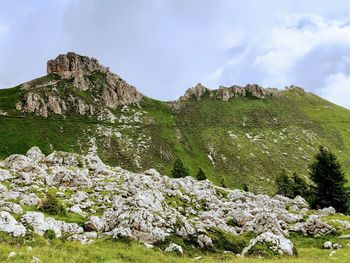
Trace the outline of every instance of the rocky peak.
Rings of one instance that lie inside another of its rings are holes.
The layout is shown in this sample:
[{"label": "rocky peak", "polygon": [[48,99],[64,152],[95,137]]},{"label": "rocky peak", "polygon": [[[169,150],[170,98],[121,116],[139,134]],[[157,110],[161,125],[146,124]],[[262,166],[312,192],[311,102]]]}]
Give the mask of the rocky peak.
[{"label": "rocky peak", "polygon": [[47,62],[47,76],[26,83],[21,87],[25,91],[21,99],[16,104],[16,109],[28,113],[33,113],[39,116],[46,117],[55,114],[66,116],[66,114],[89,115],[95,115],[105,111],[107,109],[113,109],[120,105],[124,105],[137,103],[142,99],[143,95],[137,91],[135,87],[130,85],[119,76],[109,71],[109,68],[103,66],[94,58],[85,57],[69,51],[67,54],[63,54]]},{"label": "rocky peak", "polygon": [[59,75],[64,78],[68,78],[73,77],[80,74],[87,75],[97,71],[100,71],[105,73],[109,71],[109,68],[101,66],[97,60],[97,59],[79,55],[73,52],[69,52],[66,54],[60,54],[57,58],[47,61],[47,74],[55,73]]}]

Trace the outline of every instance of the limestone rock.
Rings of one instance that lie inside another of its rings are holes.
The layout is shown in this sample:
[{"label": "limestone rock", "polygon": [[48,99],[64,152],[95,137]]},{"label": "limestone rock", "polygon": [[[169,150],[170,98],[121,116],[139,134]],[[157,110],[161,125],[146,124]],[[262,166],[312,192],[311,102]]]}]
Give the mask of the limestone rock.
[{"label": "limestone rock", "polygon": [[17,222],[15,218],[11,216],[11,214],[5,211],[1,211],[0,214],[0,231],[8,233],[16,237],[19,236],[24,236],[26,232],[26,230],[24,226],[21,223]]},{"label": "limestone rock", "polygon": [[327,241],[323,244],[323,248],[326,249],[331,249],[332,247],[332,242],[328,241]]},{"label": "limestone rock", "polygon": [[174,243],[171,243],[165,250],[165,252],[173,252],[181,254],[183,254],[183,250],[182,247]]},{"label": "limestone rock", "polygon": [[259,236],[255,238],[250,241],[248,246],[244,248],[242,252],[242,256],[249,254],[249,252],[257,243],[269,244],[271,249],[275,252],[282,255],[282,254],[286,254],[291,256],[294,254],[293,249],[293,243],[288,239],[282,236],[276,235],[270,232],[266,232],[259,235]]},{"label": "limestone rock", "polygon": [[[23,112],[36,114],[45,118],[54,114],[60,115],[77,114],[82,116],[87,115],[89,116],[104,112],[110,108],[114,108],[120,105],[137,103],[144,97],[132,86],[115,74],[111,73],[107,67],[100,65],[96,59],[83,56],[70,52],[69,53],[60,55],[56,58],[47,62],[47,72],[48,76],[41,79],[31,81],[22,85],[24,92],[23,96],[16,104],[16,109]],[[72,91],[69,95],[60,92],[58,88],[62,86],[68,88],[86,92],[92,99],[88,100]],[[95,83],[94,78],[99,78],[102,82]]]}]

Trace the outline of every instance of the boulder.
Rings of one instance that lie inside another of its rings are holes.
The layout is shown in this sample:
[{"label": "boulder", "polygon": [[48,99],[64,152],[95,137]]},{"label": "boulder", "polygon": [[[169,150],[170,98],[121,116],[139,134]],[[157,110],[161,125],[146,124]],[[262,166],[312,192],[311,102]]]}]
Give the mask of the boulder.
[{"label": "boulder", "polygon": [[250,241],[248,246],[244,248],[241,254],[243,256],[248,255],[250,251],[255,245],[259,243],[268,244],[270,249],[274,252],[283,255],[281,254],[286,254],[291,256],[294,254],[293,249],[293,243],[288,239],[283,236],[279,235],[276,235],[270,232],[265,232]]},{"label": "boulder", "polygon": [[326,249],[331,249],[332,247],[332,242],[328,241],[327,241],[323,244],[323,248]]},{"label": "boulder", "polygon": [[181,254],[183,254],[183,250],[181,246],[174,243],[171,243],[165,250],[165,252],[173,252]]},{"label": "boulder", "polygon": [[11,216],[11,214],[5,211],[1,211],[0,214],[0,231],[8,233],[16,237],[19,236],[23,236],[26,234],[26,230],[24,226],[21,223],[17,222],[15,218]]}]

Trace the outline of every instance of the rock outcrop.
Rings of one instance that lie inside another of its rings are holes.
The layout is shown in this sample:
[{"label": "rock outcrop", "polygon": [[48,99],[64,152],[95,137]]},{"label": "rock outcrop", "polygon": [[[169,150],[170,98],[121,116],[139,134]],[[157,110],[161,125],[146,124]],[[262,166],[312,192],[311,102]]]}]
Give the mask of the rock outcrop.
[{"label": "rock outcrop", "polygon": [[[236,85],[229,87],[220,86],[219,89],[211,90],[199,83],[194,87],[187,90],[184,95],[180,97],[178,101],[185,101],[192,98],[199,100],[204,96],[208,96],[209,98],[223,101],[227,101],[234,98],[247,97],[258,99],[263,99],[276,96],[281,92],[284,92],[278,90],[274,88],[264,88],[256,84],[249,84],[243,87]],[[305,94],[305,91],[301,88],[293,85],[285,88],[286,91],[297,92],[301,94]]]},{"label": "rock outcrop", "polygon": [[104,111],[108,108],[113,109],[120,105],[130,104],[139,102],[142,98],[142,94],[137,91],[135,87],[132,86],[115,74],[110,72],[108,68],[100,65],[96,59],[69,52],[63,55],[59,55],[56,59],[49,60],[47,64],[47,76],[42,78],[37,79],[22,85],[24,93],[20,101],[17,102],[16,109],[23,112],[33,113],[39,116],[46,117],[53,114],[62,115],[72,114],[85,115],[95,115]]},{"label": "rock outcrop", "polygon": [[[243,251],[243,255],[251,253],[257,243],[265,244],[276,253],[293,255],[293,244],[288,238],[290,232],[297,231],[309,235],[326,235],[334,229],[322,220],[322,214],[334,212],[332,208],[318,211],[318,214],[309,216],[305,221],[308,205],[304,199],[299,196],[294,199],[278,196],[272,198],[266,195],[258,195],[240,190],[232,190],[216,186],[207,180],[198,181],[191,177],[175,179],[160,175],[156,170],[151,169],[142,174],[136,174],[120,168],[106,165],[93,153],[84,156],[72,153],[58,152],[45,156],[37,146],[28,151],[26,155],[12,155],[0,163],[0,174],[6,175],[1,180],[12,188],[1,185],[0,192],[1,203],[0,208],[0,230],[16,236],[23,235],[30,229],[41,235],[50,230],[58,237],[64,236],[70,240],[76,240],[85,244],[105,235],[118,239],[134,239],[149,245],[167,242],[168,238],[174,235],[185,240],[192,240],[194,245],[202,248],[215,246],[211,234],[218,230],[234,236],[253,232],[255,236]],[[56,195],[71,213],[78,213],[85,221],[83,229],[74,223],[68,223],[44,216],[42,212],[28,211],[24,212],[18,204],[39,207],[49,187],[57,189]],[[182,248],[175,244],[167,243],[168,251],[182,252]],[[18,223],[9,213],[13,213],[21,219]]]}]

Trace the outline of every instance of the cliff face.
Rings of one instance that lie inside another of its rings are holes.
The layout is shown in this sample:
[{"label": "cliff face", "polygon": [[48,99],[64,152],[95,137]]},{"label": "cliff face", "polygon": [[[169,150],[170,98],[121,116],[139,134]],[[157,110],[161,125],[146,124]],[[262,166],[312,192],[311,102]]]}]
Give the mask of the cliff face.
[{"label": "cliff face", "polygon": [[68,114],[93,115],[101,111],[105,108],[114,108],[120,105],[125,105],[139,102],[142,98],[142,94],[137,91],[135,87],[132,86],[115,74],[110,72],[108,68],[101,65],[96,59],[83,56],[71,52],[63,55],[60,55],[55,59],[47,61],[47,76],[39,79],[28,82],[22,85],[23,95],[16,105],[17,110],[24,112],[31,113],[44,117],[54,114],[64,115]]},{"label": "cliff face", "polygon": [[[274,97],[278,95],[281,91],[273,88],[264,88],[256,84],[249,84],[244,87],[238,86],[236,85],[229,87],[220,86],[219,89],[211,90],[199,83],[194,87],[188,89],[182,97],[180,97],[178,101],[185,101],[192,98],[199,100],[204,96],[207,95],[209,98],[223,101],[227,101],[233,98],[245,97],[249,97],[257,99],[264,99],[270,97]],[[286,90],[295,92],[304,93],[305,95],[305,91],[301,88],[293,85],[285,88]]]}]

